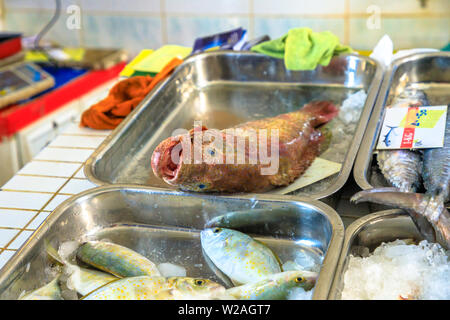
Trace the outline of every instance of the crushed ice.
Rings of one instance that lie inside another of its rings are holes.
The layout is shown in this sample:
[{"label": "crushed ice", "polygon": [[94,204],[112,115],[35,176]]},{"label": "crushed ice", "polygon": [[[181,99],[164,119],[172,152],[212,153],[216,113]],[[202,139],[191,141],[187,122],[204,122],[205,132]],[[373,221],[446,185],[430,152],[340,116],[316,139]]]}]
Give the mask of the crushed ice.
[{"label": "crushed ice", "polygon": [[157,267],[163,277],[186,277],[186,270],[184,267],[170,263],[162,263],[157,266]]},{"label": "crushed ice", "polygon": [[344,275],[344,281],[341,299],[364,299],[375,300],[406,299],[435,300],[450,300],[450,265],[449,256],[450,252],[446,252],[441,246],[435,243],[430,243],[425,240],[416,245],[401,240],[397,240],[389,243],[384,243],[375,249],[373,253],[365,257],[350,256],[347,270]]}]

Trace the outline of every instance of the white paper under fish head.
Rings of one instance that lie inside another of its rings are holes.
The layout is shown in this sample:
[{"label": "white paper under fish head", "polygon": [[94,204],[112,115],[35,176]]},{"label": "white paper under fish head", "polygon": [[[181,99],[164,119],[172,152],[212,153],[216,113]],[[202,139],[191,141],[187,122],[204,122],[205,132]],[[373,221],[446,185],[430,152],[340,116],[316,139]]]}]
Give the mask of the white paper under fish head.
[{"label": "white paper under fish head", "polygon": [[393,56],[393,50],[394,48],[393,43],[390,37],[386,34],[378,41],[378,42],[375,46],[370,56],[372,58],[376,60],[386,69],[390,64],[392,60]]}]

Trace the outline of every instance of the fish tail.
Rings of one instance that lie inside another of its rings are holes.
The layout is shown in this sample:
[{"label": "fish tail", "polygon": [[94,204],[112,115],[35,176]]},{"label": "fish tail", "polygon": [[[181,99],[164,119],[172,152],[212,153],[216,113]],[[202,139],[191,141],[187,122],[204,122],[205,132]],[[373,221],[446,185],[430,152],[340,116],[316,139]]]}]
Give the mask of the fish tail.
[{"label": "fish tail", "polygon": [[[425,194],[399,191],[392,188],[380,188],[361,191],[355,194],[350,200],[355,203],[364,202],[371,202],[395,207],[404,209],[408,212],[421,233],[428,240],[433,242],[437,241],[447,248],[450,248],[450,215],[445,206],[442,200],[439,196],[432,196]],[[436,231],[433,234],[431,227]]]},{"label": "fish tail", "polygon": [[328,122],[338,115],[339,110],[333,103],[329,101],[314,101],[305,105],[301,110],[303,112],[307,112],[313,114],[314,116],[313,126],[315,127]]}]

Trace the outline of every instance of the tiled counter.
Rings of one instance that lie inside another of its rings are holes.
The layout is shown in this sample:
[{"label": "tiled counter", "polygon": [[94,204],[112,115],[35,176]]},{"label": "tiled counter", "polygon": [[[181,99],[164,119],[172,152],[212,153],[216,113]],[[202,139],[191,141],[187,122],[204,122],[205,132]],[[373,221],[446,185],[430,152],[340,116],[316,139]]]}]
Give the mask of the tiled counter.
[{"label": "tiled counter", "polygon": [[[73,122],[64,132],[58,136],[26,165],[0,189],[0,269],[27,240],[52,211],[61,203],[72,196],[96,186],[87,180],[83,172],[84,163],[94,151],[111,132],[110,130],[95,130],[87,128],[80,128],[78,123]],[[349,197],[359,190],[351,177],[340,193],[340,198],[336,210],[341,216],[345,226],[369,212],[367,204],[363,203],[356,206],[349,203]]]},{"label": "tiled counter", "polygon": [[47,146],[0,189],[0,269],[5,264],[56,207],[65,200],[76,194],[96,186],[86,179],[83,172],[83,164],[93,152],[109,134],[110,130],[95,130],[87,128],[80,128],[77,123],[73,123],[60,135]]}]

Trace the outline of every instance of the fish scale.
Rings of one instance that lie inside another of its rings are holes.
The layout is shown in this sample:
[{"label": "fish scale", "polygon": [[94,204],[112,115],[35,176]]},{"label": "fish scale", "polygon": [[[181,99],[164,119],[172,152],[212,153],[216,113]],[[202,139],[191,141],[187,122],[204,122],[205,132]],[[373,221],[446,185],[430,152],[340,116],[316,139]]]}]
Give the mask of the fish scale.
[{"label": "fish scale", "polygon": [[450,186],[450,115],[447,111],[446,126],[444,144],[442,148],[424,149],[423,173],[424,185],[427,191],[427,194],[441,198],[443,202],[447,202],[449,200]]},{"label": "fish scale", "polygon": [[420,153],[408,150],[379,150],[377,157],[378,164],[382,173],[389,183],[403,192],[414,192],[420,187],[420,174],[422,167],[422,161]]},{"label": "fish scale", "polygon": [[[413,192],[417,191],[421,183],[420,179],[422,168],[422,159],[421,155],[418,151],[405,149],[401,149],[397,150],[378,150],[377,159],[378,166],[386,180],[393,186],[404,192]],[[413,105],[415,106],[422,105],[429,105],[426,94],[422,91],[411,89],[405,89],[400,95],[395,98],[390,108],[407,108]]]}]

